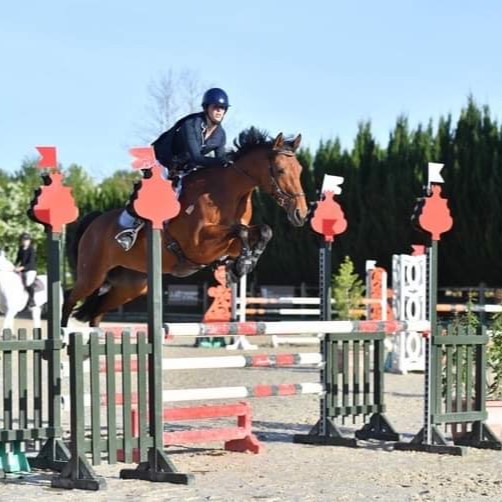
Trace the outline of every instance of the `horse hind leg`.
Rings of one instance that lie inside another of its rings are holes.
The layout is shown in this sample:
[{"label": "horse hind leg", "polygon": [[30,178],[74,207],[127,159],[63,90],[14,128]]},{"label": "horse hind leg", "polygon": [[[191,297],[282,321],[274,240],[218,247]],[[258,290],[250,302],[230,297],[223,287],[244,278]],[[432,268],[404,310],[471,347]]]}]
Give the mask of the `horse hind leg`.
[{"label": "horse hind leg", "polygon": [[119,287],[113,287],[105,294],[100,297],[101,301],[97,304],[96,309],[89,321],[90,326],[98,326],[101,321],[104,314],[121,306],[136,298],[145,294],[147,290],[146,280],[143,284],[139,283],[130,284]]},{"label": "horse hind leg", "polygon": [[65,293],[65,297],[62,310],[61,321],[61,326],[66,327],[77,302],[92,295],[106,280],[106,275],[102,274],[100,277],[94,278],[91,282],[87,282],[79,277],[70,292]]}]

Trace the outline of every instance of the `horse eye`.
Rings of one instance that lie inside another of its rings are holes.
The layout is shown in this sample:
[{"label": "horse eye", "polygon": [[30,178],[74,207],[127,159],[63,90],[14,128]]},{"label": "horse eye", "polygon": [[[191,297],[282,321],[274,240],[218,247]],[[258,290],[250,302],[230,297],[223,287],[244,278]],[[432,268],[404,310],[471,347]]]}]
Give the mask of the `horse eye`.
[{"label": "horse eye", "polygon": [[280,175],[285,173],[285,169],[283,168],[277,168],[277,174]]}]

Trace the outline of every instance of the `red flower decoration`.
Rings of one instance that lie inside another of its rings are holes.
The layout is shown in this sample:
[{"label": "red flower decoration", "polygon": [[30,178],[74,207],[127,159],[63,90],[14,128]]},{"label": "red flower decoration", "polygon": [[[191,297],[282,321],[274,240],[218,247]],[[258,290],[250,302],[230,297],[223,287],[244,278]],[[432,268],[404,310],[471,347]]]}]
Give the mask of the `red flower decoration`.
[{"label": "red flower decoration", "polygon": [[71,189],[62,185],[62,174],[57,171],[43,177],[45,185],[38,189],[36,196],[31,206],[30,214],[35,221],[50,226],[53,232],[61,234],[63,225],[75,221],[78,217],[79,212],[72,195]]},{"label": "red flower decoration", "polygon": [[326,191],[322,199],[318,204],[313,217],[311,220],[311,226],[315,232],[324,235],[325,241],[330,242],[334,241],[334,236],[343,233],[347,227],[347,223],[342,208],[334,199],[334,193],[330,191]]},{"label": "red flower decoration", "polygon": [[446,198],[441,197],[441,185],[433,184],[431,188],[432,194],[424,199],[421,212],[418,216],[418,222],[421,228],[431,234],[433,240],[439,241],[441,234],[446,232],[452,228],[453,222],[447,202]]},{"label": "red flower decoration", "polygon": [[214,276],[219,284],[218,286],[213,286],[208,289],[208,295],[214,299],[211,305],[204,315],[203,322],[229,322],[231,319],[231,288],[227,287],[226,280],[226,267],[222,265],[217,267],[214,273]]}]

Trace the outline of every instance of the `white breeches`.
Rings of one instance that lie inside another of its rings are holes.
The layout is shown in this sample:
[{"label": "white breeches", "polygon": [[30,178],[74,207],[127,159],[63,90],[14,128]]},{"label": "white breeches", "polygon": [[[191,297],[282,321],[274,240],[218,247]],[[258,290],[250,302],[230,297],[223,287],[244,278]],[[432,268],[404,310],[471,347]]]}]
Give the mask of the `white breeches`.
[{"label": "white breeches", "polygon": [[37,275],[37,271],[35,270],[29,270],[23,272],[25,278],[25,282],[26,286],[30,286],[35,280]]}]

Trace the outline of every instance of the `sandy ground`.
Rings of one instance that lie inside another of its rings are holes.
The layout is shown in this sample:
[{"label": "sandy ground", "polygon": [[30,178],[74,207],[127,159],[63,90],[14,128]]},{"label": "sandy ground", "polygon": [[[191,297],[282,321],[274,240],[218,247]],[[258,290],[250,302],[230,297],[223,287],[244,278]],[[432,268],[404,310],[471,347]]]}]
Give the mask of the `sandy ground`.
[{"label": "sandy ground", "polygon": [[[39,473],[20,478],[11,477],[0,482],[0,501],[55,501],[120,501],[124,500],[173,501],[341,501],[374,500],[399,501],[502,500],[502,452],[469,449],[467,456],[459,457],[392,451],[392,444],[372,442],[355,449],[340,447],[299,445],[292,442],[293,434],[307,433],[318,417],[318,399],[314,396],[294,396],[285,398],[252,399],[255,432],[264,445],[264,452],[258,455],[225,452],[220,443],[191,447],[176,447],[169,450],[170,457],[180,472],[189,472],[195,475],[195,484],[188,486],[120,480],[118,474],[124,464],[96,466],[95,472],[106,479],[107,488],[99,492],[67,491],[50,488],[51,473]],[[293,369],[261,369],[245,368],[173,372],[166,379],[166,388],[194,387],[289,382],[318,382],[318,371],[309,368]],[[407,441],[420,429],[422,421],[423,374],[400,375],[386,374],[385,385],[388,418]],[[194,349],[190,339],[183,339],[166,349],[166,354],[193,356],[229,354],[223,349]],[[257,338],[261,353],[276,353],[267,338]],[[312,347],[280,347],[282,352],[313,351]],[[355,430],[352,424],[345,424],[344,429],[349,434]],[[24,325],[24,321],[17,321],[18,326]]]}]

